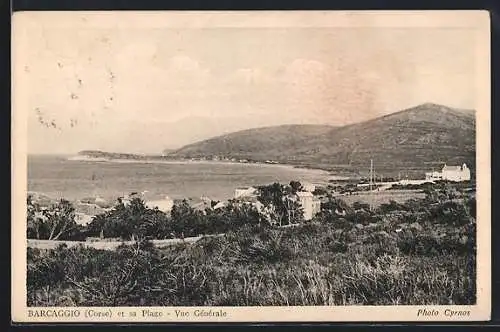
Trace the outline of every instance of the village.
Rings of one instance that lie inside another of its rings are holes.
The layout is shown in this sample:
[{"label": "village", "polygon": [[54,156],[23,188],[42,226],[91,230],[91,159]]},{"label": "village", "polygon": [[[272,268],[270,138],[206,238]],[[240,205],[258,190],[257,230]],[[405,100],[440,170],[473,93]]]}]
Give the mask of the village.
[{"label": "village", "polygon": [[[443,166],[440,172],[428,171],[424,179],[377,182],[370,166],[370,180],[367,184],[362,180],[332,183],[325,185],[297,181],[235,188],[231,199],[216,202],[205,196],[195,200],[145,200],[146,192],[131,193],[119,199],[120,204],[113,204],[100,197],[81,200],[77,203],[63,202],[51,206],[46,214],[33,207],[28,197],[28,256],[33,263],[28,264],[30,282],[34,283],[40,275],[44,283],[60,287],[78,287],[88,282],[87,274],[93,273],[98,282],[121,277],[120,271],[104,272],[95,266],[104,260],[106,266],[114,267],[117,260],[139,260],[130,279],[146,275],[150,278],[142,289],[165,290],[165,281],[175,290],[173,298],[147,297],[148,304],[198,305],[202,303],[197,294],[201,288],[209,296],[218,297],[217,289],[209,288],[223,278],[244,284],[248,275],[240,270],[253,265],[262,280],[283,273],[287,279],[299,268],[306,269],[299,278],[321,273],[335,273],[338,284],[322,289],[325,293],[345,288],[345,281],[367,282],[374,264],[386,264],[377,268],[376,281],[399,277],[401,271],[406,271],[414,278],[411,282],[419,287],[430,266],[442,269],[446,279],[436,281],[441,289],[447,284],[449,275],[469,285],[473,261],[463,253],[474,248],[475,212],[475,195],[470,169],[464,164],[460,166]],[[84,206],[87,210],[77,227],[74,221],[67,236],[59,237],[67,228],[68,223],[57,224],[68,216],[75,217],[71,206],[75,206],[80,217]],[[183,281],[187,274],[196,292],[189,298],[174,296],[185,288],[182,282],[171,285],[170,277]],[[32,287],[29,298],[32,303],[59,303],[59,296],[47,299],[37,296],[38,290]],[[323,303],[320,297],[302,298],[297,292],[296,303]],[[409,294],[401,303],[409,303],[421,293],[407,293],[404,284],[398,294]],[[360,304],[371,293],[358,293],[359,286],[347,291],[356,295]],[[253,302],[246,300],[241,304],[267,304],[265,292]],[[57,275],[37,269],[52,266],[56,259]],[[460,299],[471,296],[468,286],[456,295]],[[122,303],[135,303],[135,298],[126,293]],[[74,283],[65,284],[65,279],[54,279],[61,274]],[[390,304],[394,295],[379,300]],[[327,269],[320,264],[324,261],[333,263]],[[312,287],[326,287],[327,283],[316,283]],[[442,262],[452,262],[451,267],[442,267]],[[452,295],[439,293],[446,301]],[[107,298],[97,294],[100,304]],[[378,301],[380,295],[374,294],[371,301]],[[45,216],[49,218],[46,223],[39,220]],[[289,272],[277,271],[282,266]],[[238,287],[231,287],[231,292],[237,292]],[[263,282],[262,289],[270,289]],[[71,301],[81,301],[75,296]]]},{"label": "village", "polygon": [[[397,181],[377,181],[371,168],[369,183],[359,181],[351,189],[335,190],[346,185],[334,186],[301,182],[301,189],[292,195],[293,200],[299,203],[303,211],[303,217],[305,221],[311,220],[321,210],[321,203],[325,201],[326,197],[325,193],[340,197],[344,196],[349,201],[358,200],[368,202],[375,196],[380,195],[385,192],[387,197],[386,202],[392,199],[397,200],[398,194],[403,194],[401,191],[391,190],[395,186],[402,186],[421,185],[427,183],[434,183],[438,181],[465,182],[471,180],[471,171],[465,163],[460,166],[450,166],[445,164],[440,171],[425,172],[425,179],[401,179]],[[76,213],[76,222],[80,225],[84,226],[90,223],[95,215],[111,210],[114,204],[98,196],[79,200],[75,203]],[[168,214],[172,209],[176,200],[166,196],[162,199],[146,200],[146,192],[134,192],[120,198],[124,205],[129,204],[132,199],[139,198],[145,201],[145,205],[151,209],[157,209]],[[257,186],[235,188],[232,200],[236,202],[252,204],[261,213],[266,214],[264,205],[257,198],[258,191]],[[210,207],[215,210],[225,207],[229,201],[218,201],[212,206],[213,200],[209,197],[189,198],[190,205],[195,209],[202,211]],[[408,197],[402,195],[403,200]]]}]

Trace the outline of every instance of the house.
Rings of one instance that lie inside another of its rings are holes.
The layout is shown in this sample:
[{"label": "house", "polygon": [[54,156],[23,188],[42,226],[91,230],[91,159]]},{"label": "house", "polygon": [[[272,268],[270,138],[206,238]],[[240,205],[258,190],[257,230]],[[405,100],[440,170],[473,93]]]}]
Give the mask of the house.
[{"label": "house", "polygon": [[445,180],[453,181],[458,182],[465,181],[469,181],[471,177],[470,170],[465,163],[461,166],[448,166],[445,164],[442,170],[443,178]]},{"label": "house", "polygon": [[346,212],[347,213],[345,209],[341,208],[337,208],[336,207],[335,212],[338,216],[346,216]]},{"label": "house", "polygon": [[425,175],[425,179],[429,181],[435,181],[442,180],[442,173],[440,172],[434,171],[432,172],[426,172]]},{"label": "house", "polygon": [[233,204],[234,204],[241,207],[242,205],[246,205],[247,204],[253,206],[267,221],[272,222],[271,214],[269,210],[269,207],[264,206],[264,204],[259,201],[257,195],[252,195],[250,196],[243,196],[233,200]]},{"label": "house", "polygon": [[222,201],[217,203],[213,206],[214,211],[215,210],[220,209],[226,207],[227,205],[227,203]]},{"label": "house", "polygon": [[300,204],[303,210],[304,220],[310,220],[319,212],[321,207],[321,203],[320,200],[315,197],[314,196],[311,192],[307,192],[303,191],[301,192],[297,192],[297,197]]},{"label": "house", "polygon": [[96,197],[89,197],[83,198],[79,200],[80,203],[89,204],[98,206],[102,208],[108,208],[112,206],[113,204],[105,199],[99,196],[94,196]]},{"label": "house", "polygon": [[208,197],[202,196],[198,198],[191,198],[188,200],[191,207],[196,210],[205,213],[206,210],[211,208],[212,206],[212,201],[213,200]]},{"label": "house", "polygon": [[301,182],[302,187],[303,191],[307,192],[311,192],[311,193],[315,191],[316,187],[314,184],[305,182]]},{"label": "house", "polygon": [[163,200],[155,200],[149,201],[145,203],[146,207],[153,209],[157,208],[161,211],[167,213],[168,213],[172,210],[174,203],[174,202],[170,197],[166,196]]},{"label": "house", "polygon": [[76,213],[80,213],[85,215],[92,216],[98,215],[106,212],[108,210],[106,209],[94,204],[89,204],[78,202],[77,201],[74,205]]},{"label": "house", "polygon": [[239,187],[241,188],[236,188],[234,194],[234,198],[236,199],[244,197],[250,197],[256,195],[257,191],[257,189],[253,187]]},{"label": "house", "polygon": [[137,195],[136,193],[132,193],[129,195],[127,194],[122,197],[121,198],[122,202],[124,206],[129,206],[132,200],[137,197]]},{"label": "house", "polygon": [[445,180],[457,182],[468,181],[471,179],[471,175],[470,170],[465,163],[461,166],[452,166],[444,165],[441,172],[430,172],[426,173],[426,180],[432,181],[441,180]]},{"label": "house", "polygon": [[89,224],[92,221],[93,217],[93,216],[85,214],[86,213],[76,212],[75,215],[75,221],[78,225],[85,226]]}]

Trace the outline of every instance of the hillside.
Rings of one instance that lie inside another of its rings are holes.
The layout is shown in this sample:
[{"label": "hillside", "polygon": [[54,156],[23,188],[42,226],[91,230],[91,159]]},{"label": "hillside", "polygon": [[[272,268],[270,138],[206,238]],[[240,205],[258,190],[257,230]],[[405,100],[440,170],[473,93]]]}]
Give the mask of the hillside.
[{"label": "hillside", "polygon": [[77,159],[80,157],[96,159],[105,159],[109,160],[113,159],[128,160],[162,160],[169,159],[168,156],[156,155],[152,155],[131,153],[108,152],[97,150],[85,150],[78,152],[77,156],[73,157]]},{"label": "hillside", "polygon": [[324,140],[329,133],[336,127],[325,125],[282,125],[276,126],[244,130],[212,138],[199,142],[185,146],[178,150],[169,153],[169,156],[175,156],[191,158],[194,157],[205,157],[215,155],[257,160],[276,159],[277,156],[281,156],[284,148],[292,151],[299,148],[305,144],[309,144],[316,140]]},{"label": "hillside", "polygon": [[145,157],[137,154],[123,153],[108,152],[96,150],[84,150],[79,152],[78,151],[78,156],[82,156],[92,158],[118,159],[142,159]]},{"label": "hillside", "polygon": [[213,138],[185,146],[169,155],[186,158],[221,156],[232,158],[260,160],[275,160],[286,163],[329,169],[343,169],[356,172],[367,169],[372,158],[377,169],[386,172],[398,170],[415,170],[419,171],[439,167],[444,163],[455,164],[466,162],[474,169],[475,155],[475,124],[474,111],[453,109],[445,106],[428,103],[360,123],[341,127],[310,125],[291,125],[245,130]]}]

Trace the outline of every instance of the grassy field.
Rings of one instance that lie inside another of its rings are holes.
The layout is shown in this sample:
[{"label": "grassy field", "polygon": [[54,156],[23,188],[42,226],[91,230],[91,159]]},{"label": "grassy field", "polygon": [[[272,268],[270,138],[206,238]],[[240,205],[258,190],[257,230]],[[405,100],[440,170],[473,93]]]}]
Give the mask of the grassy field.
[{"label": "grassy field", "polygon": [[[222,213],[209,212],[207,216],[178,211],[169,219],[138,204],[119,208],[117,213],[102,217],[104,221],[112,223],[132,220],[140,229],[145,226],[162,228],[182,222],[185,230],[211,222],[214,227],[224,222],[224,235],[203,237],[192,243],[176,243],[166,239],[170,246],[158,249],[154,241],[143,240],[121,244],[112,251],[78,245],[71,246],[63,245],[50,249],[28,248],[27,267],[28,306],[244,306],[337,305],[471,305],[476,303],[476,205],[474,193],[456,185],[441,184],[425,193],[393,190],[374,193],[378,207],[371,209],[332,198],[321,206],[321,212],[310,222],[298,222],[295,227],[278,227],[254,218],[255,211],[244,209],[229,210]],[[367,193],[341,197],[350,203],[370,198]],[[118,224],[119,231],[126,224]]]},{"label": "grassy field", "polygon": [[351,204],[357,201],[362,203],[366,203],[368,204],[372,203],[375,208],[382,204],[388,203],[392,200],[398,203],[403,203],[410,199],[421,199],[425,197],[425,194],[420,190],[385,190],[386,191],[362,192],[355,192],[351,195],[343,195],[339,197],[347,203]]},{"label": "grassy field", "polygon": [[417,232],[409,228],[403,234],[394,232],[394,226],[381,224],[376,227],[354,228],[348,231],[332,225],[312,225],[282,229],[246,229],[217,238],[205,238],[191,245],[183,245],[157,250],[152,247],[124,246],[114,251],[108,251],[76,247],[45,251],[29,249],[28,266],[28,304],[32,306],[143,306],[216,306],[307,305],[378,305],[475,304],[475,255],[468,251],[469,239],[462,243],[451,238],[432,243],[431,230]]}]

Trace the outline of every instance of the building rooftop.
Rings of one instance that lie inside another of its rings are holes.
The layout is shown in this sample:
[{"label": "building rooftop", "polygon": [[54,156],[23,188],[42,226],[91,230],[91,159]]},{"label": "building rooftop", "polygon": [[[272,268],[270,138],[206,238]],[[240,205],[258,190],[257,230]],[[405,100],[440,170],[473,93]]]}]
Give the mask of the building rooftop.
[{"label": "building rooftop", "polygon": [[462,166],[449,166],[445,165],[443,168],[443,171],[460,171],[462,170]]},{"label": "building rooftop", "polygon": [[258,202],[258,198],[255,196],[242,196],[234,199],[232,200],[239,202]]}]

